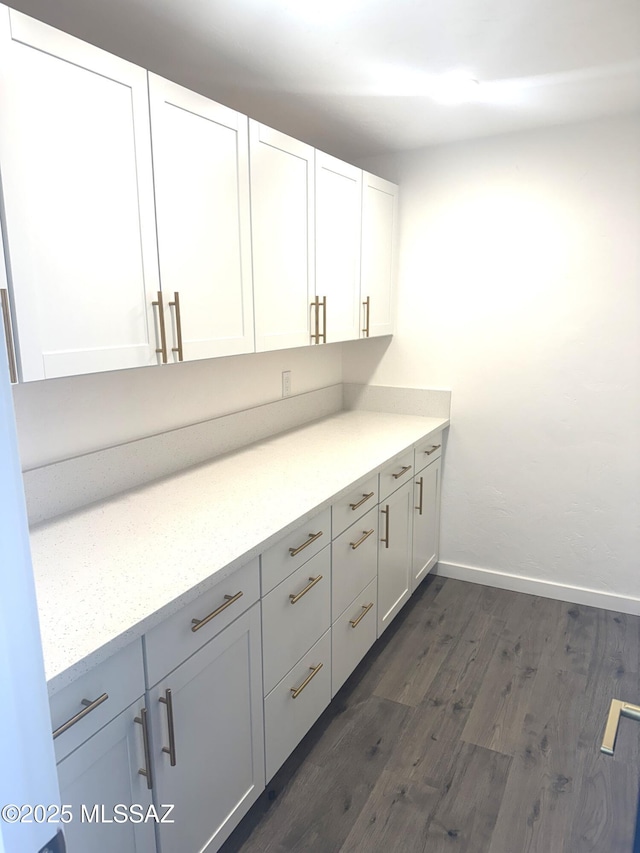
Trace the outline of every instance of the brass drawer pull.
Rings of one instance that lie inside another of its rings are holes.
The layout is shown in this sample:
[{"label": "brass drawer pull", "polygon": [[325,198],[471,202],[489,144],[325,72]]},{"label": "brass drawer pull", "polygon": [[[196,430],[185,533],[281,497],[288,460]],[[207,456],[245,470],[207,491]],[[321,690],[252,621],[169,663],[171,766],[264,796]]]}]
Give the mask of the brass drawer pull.
[{"label": "brass drawer pull", "polygon": [[290,556],[294,557],[323,535],[323,530],[315,534],[310,533],[308,537],[311,537],[300,546],[296,548],[289,548]]},{"label": "brass drawer pull", "polygon": [[350,543],[351,549],[355,550],[357,548],[371,535],[375,532],[373,528],[368,531],[363,531],[363,535],[358,541],[354,543]]},{"label": "brass drawer pull", "polygon": [[172,689],[166,689],[164,697],[159,697],[159,702],[166,705],[167,711],[167,717],[169,741],[169,747],[162,747],[162,751],[170,756],[170,766],[176,766],[176,754],[175,735],[172,696]]},{"label": "brass drawer pull", "polygon": [[297,698],[309,683],[322,668],[324,664],[320,663],[315,667],[310,667],[311,672],[304,681],[298,688],[290,688],[293,699]]},{"label": "brass drawer pull", "polygon": [[298,594],[290,594],[289,596],[291,604],[295,604],[309,591],[318,583],[323,579],[323,575],[320,575],[315,578],[311,577],[309,579],[310,583]]},{"label": "brass drawer pull", "polygon": [[364,495],[364,492],[362,499],[356,503],[351,503],[350,506],[351,510],[355,511],[357,509],[362,505],[375,494],[372,492]]},{"label": "brass drawer pull", "polygon": [[402,468],[401,471],[392,475],[394,479],[398,479],[409,471],[412,467],[411,465],[407,465]]},{"label": "brass drawer pull", "polygon": [[315,308],[314,317],[314,326],[315,332],[310,334],[310,339],[319,345],[320,334],[319,329],[319,314],[320,306],[319,299],[317,296],[311,304],[311,308]]},{"label": "brass drawer pull", "polygon": [[419,510],[419,515],[423,515],[423,498],[424,478],[421,476],[416,482],[417,485],[419,485],[419,505],[415,509]]},{"label": "brass drawer pull", "polygon": [[374,602],[372,602],[367,605],[362,606],[363,609],[359,616],[354,620],[350,620],[350,624],[352,628],[356,628],[360,622],[372,608],[374,606]]},{"label": "brass drawer pull", "polygon": [[194,618],[192,620],[192,632],[195,632],[201,628],[222,612],[227,608],[240,599],[243,595],[243,591],[240,591],[232,596],[228,595],[224,595],[225,603],[221,605],[206,617],[201,620]]},{"label": "brass drawer pull", "polygon": [[134,722],[140,724],[142,727],[143,742],[145,767],[138,770],[138,774],[144,776],[147,781],[147,787],[150,791],[153,787],[151,769],[151,757],[150,753],[148,732],[147,709],[143,707],[139,715],[134,718]]},{"label": "brass drawer pull", "polygon": [[157,300],[151,302],[153,306],[158,307],[160,338],[160,347],[156,348],[156,353],[162,355],[162,363],[167,364],[167,349],[165,323],[164,313],[163,298],[162,291],[157,291]]},{"label": "brass drawer pull", "polygon": [[426,455],[430,455],[442,446],[439,444],[437,445],[432,446],[430,450],[426,450],[424,451]]},{"label": "brass drawer pull", "polygon": [[601,748],[601,752],[610,755],[614,754],[615,743],[620,719],[621,716],[627,717],[640,722],[640,707],[614,698],[611,703],[603,740]]},{"label": "brass drawer pull", "polygon": [[181,314],[180,307],[179,292],[174,292],[174,300],[168,303],[170,307],[175,307],[176,325],[177,347],[172,347],[172,352],[177,353],[179,362],[183,362],[183,347],[181,323]]},{"label": "brass drawer pull", "polygon": [[326,343],[327,316],[327,298],[325,295],[322,300],[323,316],[323,331],[320,336],[323,340],[323,343]]},{"label": "brass drawer pull", "polygon": [[385,536],[379,540],[385,544],[385,548],[389,549],[389,517],[390,519],[389,505],[385,505],[385,508],[380,510],[385,516]]},{"label": "brass drawer pull", "polygon": [[107,693],[104,693],[93,701],[85,699],[81,699],[81,704],[85,707],[53,732],[53,739],[55,739],[65,732],[95,709],[109,698]]},{"label": "brass drawer pull", "polygon": [[4,329],[9,369],[10,381],[13,385],[18,382],[14,342],[11,325],[10,308],[7,289],[2,288],[0,291],[0,301],[3,317]]},{"label": "brass drawer pull", "polygon": [[369,337],[370,333],[369,329],[370,309],[370,297],[367,297],[363,304],[365,311],[365,324],[362,332],[365,337]]}]

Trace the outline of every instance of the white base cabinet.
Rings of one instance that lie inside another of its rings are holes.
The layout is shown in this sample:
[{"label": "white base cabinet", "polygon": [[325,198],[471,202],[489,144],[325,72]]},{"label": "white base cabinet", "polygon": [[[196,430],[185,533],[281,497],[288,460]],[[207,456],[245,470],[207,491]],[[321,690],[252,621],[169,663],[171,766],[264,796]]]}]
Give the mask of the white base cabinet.
[{"label": "white base cabinet", "polygon": [[438,458],[418,473],[414,481],[413,539],[411,592],[413,592],[437,562],[439,549],[440,505],[440,486],[441,460]]},{"label": "white base cabinet", "polygon": [[411,566],[413,483],[409,481],[385,499],[379,508],[379,524],[380,536],[378,560],[378,636],[381,635],[409,598],[411,589]]}]

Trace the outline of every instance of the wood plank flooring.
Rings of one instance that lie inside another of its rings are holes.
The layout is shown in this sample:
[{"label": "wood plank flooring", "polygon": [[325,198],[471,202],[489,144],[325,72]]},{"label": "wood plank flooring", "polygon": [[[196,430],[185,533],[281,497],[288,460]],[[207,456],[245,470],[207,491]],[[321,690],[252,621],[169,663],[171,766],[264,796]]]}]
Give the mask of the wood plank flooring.
[{"label": "wood plank flooring", "polygon": [[640,725],[623,719],[614,757],[605,757],[599,750],[610,699],[640,702],[640,618],[451,580],[429,577],[354,673],[221,850],[225,853],[460,853],[628,853],[632,851],[640,775]]}]

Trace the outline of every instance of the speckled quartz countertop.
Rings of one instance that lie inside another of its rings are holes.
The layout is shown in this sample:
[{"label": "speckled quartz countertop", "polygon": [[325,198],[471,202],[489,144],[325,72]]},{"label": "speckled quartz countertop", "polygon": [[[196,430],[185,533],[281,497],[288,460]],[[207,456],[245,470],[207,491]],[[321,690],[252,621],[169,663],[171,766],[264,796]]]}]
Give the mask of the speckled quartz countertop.
[{"label": "speckled quartz countertop", "polygon": [[259,553],[392,458],[450,423],[446,419],[399,415],[365,411],[342,412],[260,442],[31,529],[31,543],[46,673],[51,695],[166,618]]}]

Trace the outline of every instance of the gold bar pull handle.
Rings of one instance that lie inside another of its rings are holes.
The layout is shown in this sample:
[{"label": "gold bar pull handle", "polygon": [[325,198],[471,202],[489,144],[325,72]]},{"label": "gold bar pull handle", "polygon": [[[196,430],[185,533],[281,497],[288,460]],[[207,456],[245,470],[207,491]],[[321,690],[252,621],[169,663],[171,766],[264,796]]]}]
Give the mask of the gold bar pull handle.
[{"label": "gold bar pull handle", "polygon": [[107,693],[104,693],[93,701],[85,699],[81,699],[81,704],[85,707],[53,732],[53,739],[57,738],[90,713],[109,698]]},{"label": "gold bar pull handle", "polygon": [[424,482],[424,478],[421,476],[416,482],[417,485],[419,485],[419,505],[414,508],[418,510],[420,516],[423,514],[423,498]]},{"label": "gold bar pull handle", "polygon": [[11,324],[10,309],[8,294],[7,289],[3,288],[0,291],[0,301],[2,312],[9,370],[10,382],[15,385],[18,381],[17,368],[13,335]]},{"label": "gold bar pull handle", "polygon": [[601,748],[601,752],[610,755],[614,755],[615,744],[620,718],[622,716],[630,718],[636,721],[640,721],[640,706],[635,705],[621,701],[614,698],[611,703],[602,744]]},{"label": "gold bar pull handle", "polygon": [[297,603],[298,601],[318,583],[323,579],[323,575],[320,575],[315,578],[311,577],[310,576],[309,581],[310,581],[304,589],[300,593],[296,594],[289,594],[290,603],[293,604]]},{"label": "gold bar pull handle", "polygon": [[430,450],[426,450],[424,451],[426,455],[430,455],[442,446],[439,444],[437,445],[432,446]]},{"label": "gold bar pull handle", "polygon": [[390,519],[389,505],[385,505],[385,508],[380,510],[385,516],[385,536],[379,540],[385,544],[385,548],[389,549],[389,517]]},{"label": "gold bar pull handle", "polygon": [[160,347],[156,348],[156,353],[161,355],[163,364],[167,364],[167,348],[165,322],[164,313],[163,296],[161,291],[157,291],[157,299],[152,302],[153,307],[158,307],[160,338]]},{"label": "gold bar pull handle", "polygon": [[177,347],[172,347],[172,352],[177,353],[180,362],[184,361],[183,354],[183,346],[181,322],[181,317],[179,292],[174,292],[174,300],[168,303],[170,306],[175,308]]},{"label": "gold bar pull handle", "polygon": [[367,531],[363,531],[363,536],[354,543],[350,543],[351,550],[356,550],[366,539],[374,533],[374,529]]},{"label": "gold bar pull handle", "polygon": [[392,475],[394,479],[398,479],[408,472],[412,467],[411,465],[407,465],[402,468],[399,472]]},{"label": "gold bar pull handle", "polygon": [[243,591],[240,591],[233,596],[229,595],[224,595],[225,603],[221,605],[201,620],[194,618],[192,620],[192,632],[195,632],[204,626],[243,596]]},{"label": "gold bar pull handle", "polygon": [[363,493],[362,499],[356,503],[350,503],[350,508],[354,511],[362,505],[375,494],[372,491],[371,493],[365,494]]},{"label": "gold bar pull handle", "polygon": [[323,330],[320,336],[323,340],[323,343],[326,343],[327,318],[327,298],[325,295],[322,300],[323,318]]},{"label": "gold bar pull handle", "polygon": [[289,548],[290,556],[294,557],[306,548],[323,535],[323,530],[315,534],[311,533],[309,535],[310,538],[301,545],[296,548]]},{"label": "gold bar pull handle", "polygon": [[311,672],[304,681],[298,688],[290,688],[292,695],[293,699],[297,698],[309,683],[322,668],[323,666],[322,662],[315,667],[310,667]]},{"label": "gold bar pull handle", "polygon": [[356,628],[360,622],[372,608],[374,605],[373,601],[367,605],[362,605],[362,611],[358,617],[354,620],[350,620],[350,624],[352,628]]},{"label": "gold bar pull handle", "polygon": [[176,766],[176,755],[175,734],[172,695],[172,689],[166,689],[164,697],[159,697],[159,702],[166,705],[167,711],[167,716],[169,743],[169,747],[162,747],[162,751],[170,756],[170,766]]},{"label": "gold bar pull handle", "polygon": [[364,323],[364,327],[362,330],[362,332],[365,337],[369,337],[370,333],[369,329],[370,321],[369,323],[370,313],[370,297],[367,297],[365,301],[363,302],[365,318]]},{"label": "gold bar pull handle", "polygon": [[134,718],[134,722],[140,724],[142,729],[144,756],[145,767],[138,770],[138,774],[144,776],[147,782],[147,787],[150,791],[153,786],[151,768],[151,758],[148,733],[147,710],[144,706],[141,710],[140,715]]},{"label": "gold bar pull handle", "polygon": [[315,341],[318,345],[320,336],[319,329],[319,312],[320,306],[318,297],[317,296],[311,304],[311,309],[315,309],[314,312],[314,326],[315,332],[310,334],[311,342]]}]

